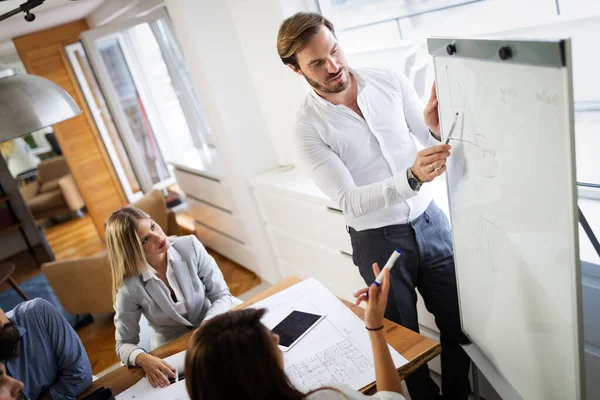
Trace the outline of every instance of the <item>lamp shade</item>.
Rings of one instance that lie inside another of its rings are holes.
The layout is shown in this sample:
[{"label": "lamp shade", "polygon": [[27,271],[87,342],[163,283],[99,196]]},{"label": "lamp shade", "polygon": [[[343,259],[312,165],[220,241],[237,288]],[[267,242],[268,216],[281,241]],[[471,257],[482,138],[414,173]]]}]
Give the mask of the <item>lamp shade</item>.
[{"label": "lamp shade", "polygon": [[68,93],[58,85],[47,79],[37,76],[25,74],[0,78],[0,142],[16,138],[73,117],[82,112]]}]

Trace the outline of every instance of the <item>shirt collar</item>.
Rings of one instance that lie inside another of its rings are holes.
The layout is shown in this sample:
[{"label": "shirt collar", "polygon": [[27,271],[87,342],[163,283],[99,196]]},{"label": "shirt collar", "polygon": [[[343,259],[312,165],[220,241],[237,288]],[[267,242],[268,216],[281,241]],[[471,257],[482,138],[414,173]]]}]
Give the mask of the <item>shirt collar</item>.
[{"label": "shirt collar", "polygon": [[[176,260],[181,259],[181,257],[171,244],[167,252],[167,260],[168,264],[167,267]],[[147,263],[147,268],[141,273],[143,281],[147,281],[150,279],[155,278],[159,279],[156,277],[155,270],[148,264]]]},{"label": "shirt collar", "polygon": [[[350,72],[356,79],[358,87],[358,93],[360,94],[366,85],[366,81],[362,75],[358,71],[351,68],[348,68]],[[328,107],[335,107],[339,106],[331,103],[327,100],[322,97],[318,94],[316,92],[312,87],[309,93],[315,100],[321,104]]]},{"label": "shirt collar", "polygon": [[6,313],[8,314],[12,314],[12,315],[7,315],[8,318],[10,322],[11,322],[16,326],[19,333],[19,336],[22,338],[26,332],[26,330],[25,328],[20,326],[15,322],[14,317],[14,313],[13,315],[11,310],[10,312]]}]

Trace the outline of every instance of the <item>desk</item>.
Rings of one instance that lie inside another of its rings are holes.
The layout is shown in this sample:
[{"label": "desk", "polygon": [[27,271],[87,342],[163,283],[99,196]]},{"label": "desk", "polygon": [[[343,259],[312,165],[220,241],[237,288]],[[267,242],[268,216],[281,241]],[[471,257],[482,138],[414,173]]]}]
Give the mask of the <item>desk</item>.
[{"label": "desk", "polygon": [[[399,376],[403,379],[418,368],[432,359],[442,351],[438,343],[386,319],[384,323],[385,337],[390,345],[409,361],[408,363],[398,369]],[[100,387],[111,387],[115,395],[120,394],[145,376],[142,368],[135,368],[129,369],[124,366],[95,381],[92,385],[80,398],[87,395]],[[298,277],[289,277],[233,309],[242,309],[283,290],[301,281]],[[192,331],[150,353],[162,359],[186,349],[188,341],[192,333]],[[364,309],[342,299],[340,300],[360,318],[363,319]],[[362,389],[363,392],[369,392],[375,387],[374,383]]]}]

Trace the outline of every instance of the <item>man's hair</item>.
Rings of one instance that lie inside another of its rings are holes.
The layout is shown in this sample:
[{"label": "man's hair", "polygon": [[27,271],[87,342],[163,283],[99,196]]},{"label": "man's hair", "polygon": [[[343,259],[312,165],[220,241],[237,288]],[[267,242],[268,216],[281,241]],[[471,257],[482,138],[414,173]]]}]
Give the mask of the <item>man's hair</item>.
[{"label": "man's hair", "polygon": [[322,26],[327,27],[335,37],[335,32],[333,24],[328,19],[317,13],[299,12],[284,20],[279,29],[277,40],[277,48],[279,56],[284,64],[290,64],[299,69],[299,65],[297,61],[297,53],[303,49],[314,36],[318,33]]},{"label": "man's hair", "polygon": [[17,327],[13,322],[9,322],[0,327],[0,361],[8,361],[16,357],[18,352],[18,344],[20,340],[20,335]]}]

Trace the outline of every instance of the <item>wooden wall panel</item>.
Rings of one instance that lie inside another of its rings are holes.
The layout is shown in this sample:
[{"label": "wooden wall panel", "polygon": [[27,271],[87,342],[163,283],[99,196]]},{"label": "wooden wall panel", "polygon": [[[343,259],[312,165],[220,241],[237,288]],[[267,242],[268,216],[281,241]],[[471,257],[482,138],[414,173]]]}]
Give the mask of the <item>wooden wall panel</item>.
[{"label": "wooden wall panel", "polygon": [[88,29],[86,22],[82,20],[29,35],[13,39],[22,61],[29,73],[47,78],[64,88],[84,112],[78,116],[53,126],[58,141],[87,206],[88,210],[100,237],[104,239],[104,223],[112,211],[127,203],[126,197],[111,163],[79,86],[64,52],[63,47],[79,40],[80,33]]}]

